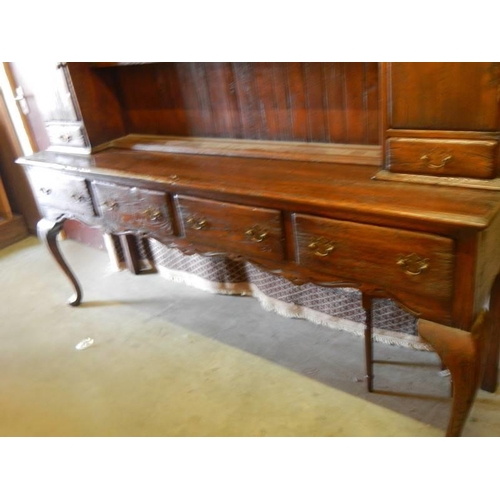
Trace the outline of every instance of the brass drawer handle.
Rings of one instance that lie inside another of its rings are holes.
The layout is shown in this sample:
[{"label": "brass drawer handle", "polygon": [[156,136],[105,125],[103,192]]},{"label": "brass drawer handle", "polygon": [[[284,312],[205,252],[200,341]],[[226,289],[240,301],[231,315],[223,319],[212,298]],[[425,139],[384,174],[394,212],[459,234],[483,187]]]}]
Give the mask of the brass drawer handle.
[{"label": "brass drawer handle", "polygon": [[160,209],[158,208],[149,207],[143,211],[142,215],[148,218],[152,221],[158,221],[162,219],[163,215]]},{"label": "brass drawer handle", "polygon": [[405,274],[413,276],[420,275],[422,271],[428,268],[429,266],[430,259],[426,258],[422,258],[416,254],[414,253],[407,256],[400,255],[398,256],[397,265],[401,266],[404,270]]},{"label": "brass drawer handle", "polygon": [[[440,169],[444,167],[448,162],[452,160],[453,156],[443,152],[433,152],[424,155],[420,158],[422,162],[423,161],[426,167],[432,169]],[[437,164],[433,162],[440,162]]]},{"label": "brass drawer handle", "polygon": [[46,188],[42,187],[38,190],[40,190],[40,192],[46,195],[50,195],[52,192],[53,191],[49,188]]},{"label": "brass drawer handle", "polygon": [[262,228],[257,225],[255,225],[246,231],[245,232],[245,236],[246,234],[247,238],[254,242],[261,242],[265,240],[268,236],[269,233],[267,229]]},{"label": "brass drawer handle", "polygon": [[192,229],[197,230],[201,230],[206,227],[207,227],[208,223],[205,219],[199,217],[193,216],[189,218],[188,218],[186,222],[188,226]]},{"label": "brass drawer handle", "polygon": [[59,135],[59,139],[66,143],[70,143],[73,139],[72,135],[67,133],[66,133]]},{"label": "brass drawer handle", "polygon": [[314,238],[309,244],[308,248],[312,250],[316,256],[325,257],[329,255],[335,248],[335,244],[331,241],[330,241],[323,237]]},{"label": "brass drawer handle", "polygon": [[119,206],[118,202],[105,202],[101,205],[109,211],[113,211],[117,210]]},{"label": "brass drawer handle", "polygon": [[85,196],[76,194],[72,194],[71,197],[71,198],[80,203],[87,201],[87,198]]}]

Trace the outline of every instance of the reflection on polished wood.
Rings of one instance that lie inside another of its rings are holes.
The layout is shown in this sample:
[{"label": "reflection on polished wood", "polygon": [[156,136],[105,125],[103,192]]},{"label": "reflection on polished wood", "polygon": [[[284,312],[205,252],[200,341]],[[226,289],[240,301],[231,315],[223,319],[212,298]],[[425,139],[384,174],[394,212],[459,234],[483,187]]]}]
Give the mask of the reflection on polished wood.
[{"label": "reflection on polished wood", "polygon": [[460,435],[480,384],[488,391],[497,390],[500,341],[500,252],[500,167],[498,163],[500,116],[497,98],[500,81],[500,66],[495,63],[159,63],[144,65],[69,63],[62,69],[71,80],[93,154],[76,154],[56,146],[18,161],[25,167],[45,219],[39,231],[77,291],[75,305],[82,299],[79,286],[59,253],[55,238],[64,219],[74,219],[122,236],[130,270],[137,272],[138,256],[133,254],[133,236],[152,237],[187,254],[219,255],[253,263],[296,284],[313,283],[328,287],[351,286],[361,290],[366,314],[365,341],[368,391],[373,390],[372,327],[372,299],[388,297],[419,318],[419,334],[432,345],[453,376],[453,401],[447,436]]}]

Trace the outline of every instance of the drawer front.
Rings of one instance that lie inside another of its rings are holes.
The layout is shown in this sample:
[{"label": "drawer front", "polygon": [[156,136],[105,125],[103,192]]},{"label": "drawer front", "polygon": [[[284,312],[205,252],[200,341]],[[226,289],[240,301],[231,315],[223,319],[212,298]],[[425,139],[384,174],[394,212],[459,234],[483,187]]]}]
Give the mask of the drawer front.
[{"label": "drawer front", "polygon": [[281,213],[276,210],[262,209],[243,205],[205,200],[179,195],[177,201],[186,238],[195,243],[200,243],[208,247],[250,256],[257,256],[275,260],[282,260],[284,256],[284,246]]},{"label": "drawer front", "polygon": [[466,177],[482,179],[489,179],[494,177],[496,173],[496,161],[497,141],[462,140],[403,139],[393,138],[388,140],[389,168],[391,172],[436,176],[459,177]]},{"label": "drawer front", "polygon": [[129,230],[136,230],[146,233],[150,232],[168,235],[173,235],[171,217],[167,202],[167,195],[163,192],[94,181],[93,186],[99,213],[103,218],[109,230],[117,232]]},{"label": "drawer front", "polygon": [[85,179],[67,174],[49,171],[44,169],[29,169],[29,176],[34,193],[42,210],[46,212],[45,208],[49,208],[58,210],[62,213],[66,213],[78,215],[86,217],[93,217],[95,214],[91,196]]},{"label": "drawer front", "polygon": [[354,282],[375,285],[390,293],[397,290],[398,298],[408,306],[418,304],[419,310],[449,313],[453,291],[454,261],[454,241],[447,238],[426,234],[355,223],[302,215],[295,215],[296,245],[299,263],[306,267]]},{"label": "drawer front", "polygon": [[51,145],[57,146],[76,147],[83,147],[87,146],[82,126],[78,124],[46,124],[46,128]]}]

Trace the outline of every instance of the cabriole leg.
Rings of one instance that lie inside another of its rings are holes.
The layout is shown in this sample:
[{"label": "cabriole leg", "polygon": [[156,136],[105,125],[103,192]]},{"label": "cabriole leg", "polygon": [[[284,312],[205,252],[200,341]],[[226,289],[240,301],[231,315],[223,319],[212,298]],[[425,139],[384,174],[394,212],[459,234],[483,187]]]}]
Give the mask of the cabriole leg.
[{"label": "cabriole leg", "polygon": [[451,413],[446,434],[448,436],[460,436],[476,395],[481,376],[481,367],[484,356],[484,345],[492,326],[491,317],[488,311],[482,311],[472,329],[472,333],[462,330],[420,319],[418,327],[421,337],[430,344],[450,371],[453,383],[453,400]]},{"label": "cabriole leg", "polygon": [[481,384],[481,388],[489,392],[496,392],[498,385],[498,378],[500,347],[500,274],[494,282],[491,293],[490,304],[490,310],[492,318],[492,328],[490,337],[487,343],[487,356],[485,362],[485,366],[484,373]]},{"label": "cabriole leg", "polygon": [[72,306],[77,306],[80,304],[82,297],[82,292],[79,284],[71,270],[61,255],[59,247],[57,243],[57,236],[62,229],[65,219],[54,222],[46,219],[41,219],[37,225],[37,232],[39,237],[46,245],[50,252],[73,285],[75,292],[68,300],[68,304]]}]

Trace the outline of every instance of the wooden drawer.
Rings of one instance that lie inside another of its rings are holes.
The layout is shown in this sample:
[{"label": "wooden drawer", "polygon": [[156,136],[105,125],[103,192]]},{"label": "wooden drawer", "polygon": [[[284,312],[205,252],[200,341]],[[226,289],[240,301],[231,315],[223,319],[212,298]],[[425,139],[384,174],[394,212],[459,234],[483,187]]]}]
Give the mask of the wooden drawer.
[{"label": "wooden drawer", "polygon": [[409,139],[397,138],[390,138],[388,142],[388,162],[390,171],[398,173],[419,174],[434,176],[461,177],[466,177],[482,179],[489,179],[494,177],[496,173],[496,161],[497,141],[475,140]]},{"label": "wooden drawer", "polygon": [[136,230],[146,233],[159,233],[167,235],[173,234],[170,212],[168,206],[166,192],[156,191],[107,183],[96,181],[92,182],[99,212],[103,218],[108,230],[118,232],[129,230]]},{"label": "wooden drawer", "polygon": [[426,234],[349,222],[295,214],[295,223],[296,245],[299,265],[321,272],[326,275],[330,274],[350,282],[374,285],[390,293],[397,291],[397,297],[407,305],[417,303],[430,311],[448,314],[453,292],[454,260],[454,241],[447,238]]},{"label": "wooden drawer", "polygon": [[46,212],[45,208],[49,208],[58,210],[62,213],[66,212],[87,217],[93,217],[95,213],[91,197],[86,180],[83,178],[43,169],[35,169],[33,168],[29,170],[29,176],[34,193],[43,212]]},{"label": "wooden drawer", "polygon": [[236,204],[211,201],[179,195],[177,201],[186,238],[195,243],[200,243],[204,246],[245,255],[263,257],[267,259],[282,260],[284,256],[283,231],[280,211],[258,208]]},{"label": "wooden drawer", "polygon": [[87,146],[82,126],[79,124],[57,124],[47,123],[46,128],[51,145],[55,146],[76,147],[83,147]]}]

